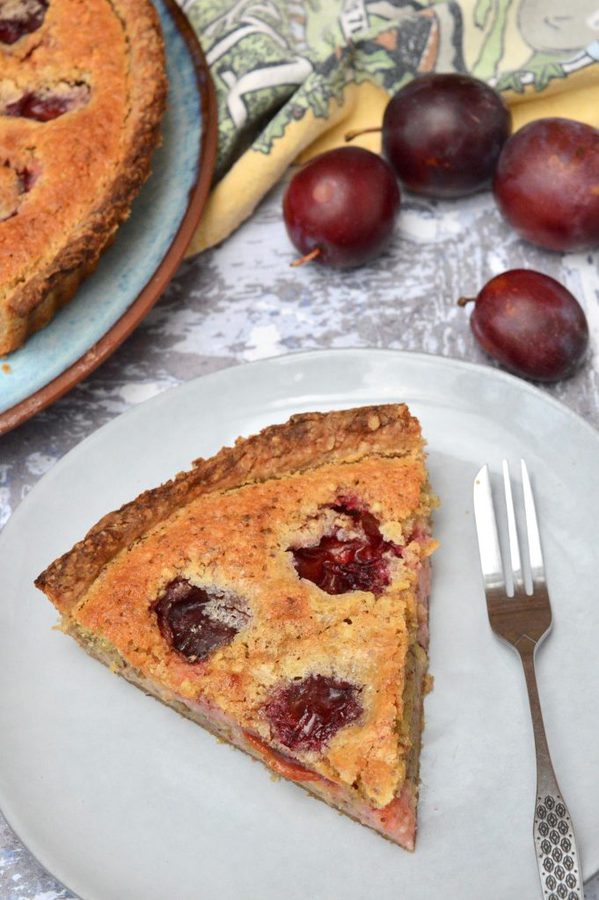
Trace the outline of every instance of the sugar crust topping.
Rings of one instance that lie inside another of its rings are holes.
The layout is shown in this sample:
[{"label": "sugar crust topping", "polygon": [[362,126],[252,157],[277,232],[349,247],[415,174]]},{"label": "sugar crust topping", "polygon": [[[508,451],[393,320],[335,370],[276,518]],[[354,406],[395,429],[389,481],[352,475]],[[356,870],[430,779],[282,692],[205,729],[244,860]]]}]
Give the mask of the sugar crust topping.
[{"label": "sugar crust topping", "polygon": [[[169,510],[114,553],[86,586],[92,546],[100,557],[106,552],[105,532],[130,527],[131,505],[104,520],[105,524],[43,574],[37,582],[63,610],[67,621],[115,646],[130,665],[188,700],[198,699],[233,717],[242,728],[333,782],[353,788],[375,807],[384,807],[398,794],[405,778],[411,739],[401,728],[409,649],[419,627],[416,593],[421,563],[435,547],[424,531],[430,508],[419,427],[401,406],[333,413],[341,419],[302,418],[252,439],[224,452],[215,470],[214,459],[198,463],[206,481],[217,472],[216,489],[199,490],[192,471],[170,483],[169,492],[186,482],[186,501]],[[316,545],[331,527],[330,510],[346,497],[354,498],[375,517],[385,538],[403,549],[389,561],[391,579],[378,594],[363,589],[332,595],[298,574],[290,547]],[[167,586],[179,579],[225,596],[244,597],[248,613],[242,627],[203,658],[185,659],[157,626],[154,611]],[[347,717],[320,745],[298,742],[291,749],[269,711],[284,692],[315,677],[348,688]],[[271,448],[287,443],[292,458],[298,430],[304,435],[307,426],[313,433],[312,462],[303,469],[298,455],[291,471],[277,471]],[[151,522],[147,509],[159,508],[166,497],[164,487],[140,497],[134,510]],[[342,440],[350,424],[359,424],[360,441],[353,436],[350,449]],[[272,455],[268,467],[264,459],[267,445]],[[248,476],[249,455],[254,478]]]}]

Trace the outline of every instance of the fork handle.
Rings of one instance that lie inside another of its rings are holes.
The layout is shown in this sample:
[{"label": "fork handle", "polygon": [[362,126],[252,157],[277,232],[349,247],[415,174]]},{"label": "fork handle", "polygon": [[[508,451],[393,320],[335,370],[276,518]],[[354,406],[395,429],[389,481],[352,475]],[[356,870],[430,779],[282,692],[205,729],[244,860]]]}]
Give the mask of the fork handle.
[{"label": "fork handle", "polygon": [[544,900],[584,900],[582,873],[571,817],[560,791],[551,760],[544,726],[534,667],[534,656],[536,645],[525,638],[527,646],[517,646],[524,670],[531,712],[536,753],[537,771],[537,788],[533,832],[537,861]]}]

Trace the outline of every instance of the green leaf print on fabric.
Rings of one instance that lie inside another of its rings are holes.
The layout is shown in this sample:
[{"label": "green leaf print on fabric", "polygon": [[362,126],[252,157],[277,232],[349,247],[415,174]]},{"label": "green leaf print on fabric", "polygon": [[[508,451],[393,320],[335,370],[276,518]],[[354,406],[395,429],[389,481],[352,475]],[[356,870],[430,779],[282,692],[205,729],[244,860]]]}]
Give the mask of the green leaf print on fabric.
[{"label": "green leaf print on fabric", "polygon": [[[370,81],[393,93],[416,75],[431,71],[468,71],[465,62],[464,34],[474,40],[470,72],[500,89],[522,92],[528,84],[540,91],[556,78],[564,78],[569,71],[595,63],[597,52],[584,48],[598,46],[599,26],[596,0],[568,0],[568,16],[563,15],[563,0],[396,0],[179,0],[202,42],[216,87],[220,130],[217,180],[249,146],[267,155],[291,122],[298,121],[310,111],[317,119],[327,117],[332,97],[341,103],[347,83]],[[530,47],[530,57],[516,66],[510,56],[509,27],[520,30],[519,49]]]}]

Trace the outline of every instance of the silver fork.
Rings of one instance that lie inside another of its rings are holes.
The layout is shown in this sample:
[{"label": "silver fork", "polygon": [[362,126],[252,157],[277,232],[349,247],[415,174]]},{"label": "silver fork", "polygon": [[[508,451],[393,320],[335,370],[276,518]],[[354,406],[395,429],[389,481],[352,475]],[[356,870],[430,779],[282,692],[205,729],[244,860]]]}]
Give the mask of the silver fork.
[{"label": "silver fork", "polygon": [[532,590],[525,585],[508,463],[503,460],[503,473],[508,529],[508,541],[513,587],[507,587],[501,553],[487,464],[476,475],[474,485],[474,508],[480,556],[490,624],[494,633],[511,645],[519,655],[523,666],[531,711],[537,761],[537,786],[533,834],[543,896],[547,900],[584,900],[582,874],[571,818],[559,788],[550,757],[543,721],[534,667],[535,652],[550,631],[552,619],[534,500],[526,463],[521,461],[522,481],[530,573]]}]

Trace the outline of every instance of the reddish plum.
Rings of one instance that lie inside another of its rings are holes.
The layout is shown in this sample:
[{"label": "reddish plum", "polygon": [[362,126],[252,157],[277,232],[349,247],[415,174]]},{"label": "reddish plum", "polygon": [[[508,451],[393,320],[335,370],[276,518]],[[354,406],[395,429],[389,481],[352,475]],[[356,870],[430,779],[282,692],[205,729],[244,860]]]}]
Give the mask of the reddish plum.
[{"label": "reddish plum", "polygon": [[290,239],[301,253],[324,264],[341,268],[357,266],[370,261],[382,252],[389,243],[400,204],[400,193],[395,177],[385,161],[370,151],[355,147],[342,147],[322,154],[309,162],[294,175],[287,189],[283,203],[284,219]]},{"label": "reddish plum", "polygon": [[499,160],[493,186],[495,197],[500,210],[506,219],[523,238],[548,249],[560,251],[579,251],[599,245],[599,130],[583,123],[561,118],[546,118],[529,123],[511,137],[505,146]]},{"label": "reddish plum", "polygon": [[351,509],[344,505],[333,507],[336,511],[351,518],[358,533],[356,537],[349,538],[336,532],[323,536],[318,545],[291,549],[296,570],[300,578],[311,581],[328,594],[336,595],[356,590],[371,591],[376,595],[380,594],[389,583],[388,555],[401,556],[401,547],[384,539],[375,516],[365,510]]},{"label": "reddish plum", "polygon": [[283,745],[293,750],[318,751],[342,728],[350,724],[361,716],[363,710],[359,698],[360,688],[350,682],[319,674],[306,676],[303,680],[294,681],[275,690],[266,705],[264,711],[273,731],[274,737]]},{"label": "reddish plum", "polygon": [[[584,312],[574,296],[562,285],[551,277],[532,270],[516,269],[502,273],[490,280],[478,294],[470,321],[473,334],[483,349],[508,370],[523,377],[545,382],[556,381],[570,375],[580,363],[585,354],[588,342],[588,326]],[[458,302],[463,306],[468,300],[464,298]]]},{"label": "reddish plum", "polygon": [[40,122],[47,122],[57,118],[68,112],[80,108],[88,102],[90,91],[87,85],[80,83],[69,85],[62,85],[56,89],[42,89],[34,91],[27,91],[17,99],[6,105],[3,111],[4,115],[31,119]]}]

